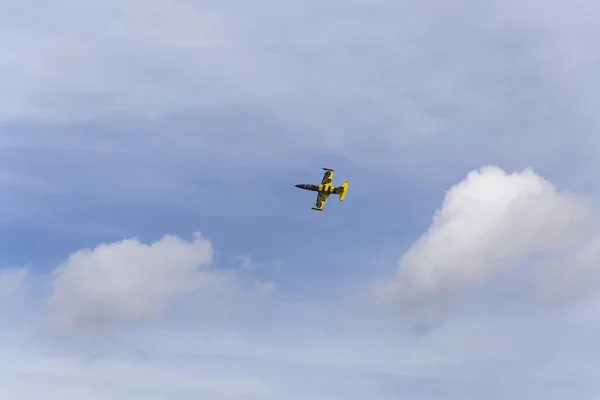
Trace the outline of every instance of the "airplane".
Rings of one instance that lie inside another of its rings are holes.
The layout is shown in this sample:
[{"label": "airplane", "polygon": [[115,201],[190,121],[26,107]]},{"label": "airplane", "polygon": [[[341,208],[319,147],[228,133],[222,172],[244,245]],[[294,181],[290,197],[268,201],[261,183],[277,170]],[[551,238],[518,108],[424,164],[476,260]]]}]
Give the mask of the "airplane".
[{"label": "airplane", "polygon": [[306,190],[318,192],[315,206],[311,208],[313,210],[322,211],[330,195],[335,194],[339,195],[339,200],[343,202],[347,192],[348,185],[347,181],[338,187],[333,186],[332,182],[334,171],[333,169],[323,168],[325,172],[321,184],[317,185],[311,184],[302,184],[294,185],[298,188]]}]

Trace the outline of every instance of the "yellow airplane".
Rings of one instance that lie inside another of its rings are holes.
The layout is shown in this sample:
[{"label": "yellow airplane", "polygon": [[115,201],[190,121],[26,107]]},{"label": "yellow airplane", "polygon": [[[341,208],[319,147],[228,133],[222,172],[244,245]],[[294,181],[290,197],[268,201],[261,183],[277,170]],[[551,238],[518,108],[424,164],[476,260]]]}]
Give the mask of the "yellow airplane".
[{"label": "yellow airplane", "polygon": [[311,208],[314,210],[322,211],[330,195],[335,194],[339,195],[339,200],[343,201],[346,195],[348,186],[348,181],[344,182],[341,186],[337,187],[333,186],[332,182],[334,170],[327,168],[322,168],[325,172],[320,185],[308,184],[299,184],[294,186],[306,190],[318,192],[315,206]]}]

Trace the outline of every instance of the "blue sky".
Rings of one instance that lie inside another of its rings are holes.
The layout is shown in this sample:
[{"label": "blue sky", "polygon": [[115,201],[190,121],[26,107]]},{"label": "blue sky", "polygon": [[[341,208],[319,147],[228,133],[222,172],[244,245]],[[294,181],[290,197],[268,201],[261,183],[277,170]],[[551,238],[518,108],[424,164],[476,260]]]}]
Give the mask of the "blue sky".
[{"label": "blue sky", "polygon": [[[136,3],[60,0],[53,2],[0,3],[1,52],[0,109],[0,291],[2,305],[0,395],[13,399],[121,399],[139,397],[151,399],[361,399],[596,398],[598,393],[597,290],[600,286],[597,171],[599,58],[595,55],[598,6],[590,0],[551,4],[537,0],[496,2],[337,1],[273,2],[148,1]],[[321,181],[322,167],[335,168],[335,183],[350,181],[347,201],[330,200],[322,214],[310,210],[315,197],[293,185]]]}]

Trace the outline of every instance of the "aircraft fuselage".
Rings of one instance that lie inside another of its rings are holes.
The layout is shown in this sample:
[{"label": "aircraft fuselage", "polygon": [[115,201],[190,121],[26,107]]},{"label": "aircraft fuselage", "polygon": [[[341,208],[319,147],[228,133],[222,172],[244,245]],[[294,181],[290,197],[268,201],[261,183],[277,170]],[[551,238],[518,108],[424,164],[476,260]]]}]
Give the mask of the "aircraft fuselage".
[{"label": "aircraft fuselage", "polygon": [[312,191],[316,191],[320,193],[336,193],[336,189],[333,185],[329,184],[322,184],[318,185],[310,184],[299,184],[295,186],[301,189]]}]

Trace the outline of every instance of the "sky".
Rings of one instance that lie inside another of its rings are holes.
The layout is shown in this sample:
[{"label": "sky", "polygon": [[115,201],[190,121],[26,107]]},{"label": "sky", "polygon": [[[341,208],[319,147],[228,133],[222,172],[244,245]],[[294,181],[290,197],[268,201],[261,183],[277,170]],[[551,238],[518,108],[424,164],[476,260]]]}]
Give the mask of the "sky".
[{"label": "sky", "polygon": [[[113,0],[0,2],[0,318],[0,397],[10,399],[212,399],[219,400],[372,399],[596,399],[600,394],[597,334],[600,324],[600,262],[598,94],[600,57],[596,51],[600,5],[590,0],[548,3],[539,0],[501,1],[328,0],[295,2],[169,1],[122,2]],[[335,169],[334,184],[350,182],[345,202],[330,198],[323,212],[313,212],[314,194],[294,188],[295,183],[320,183],[324,167]]]}]

